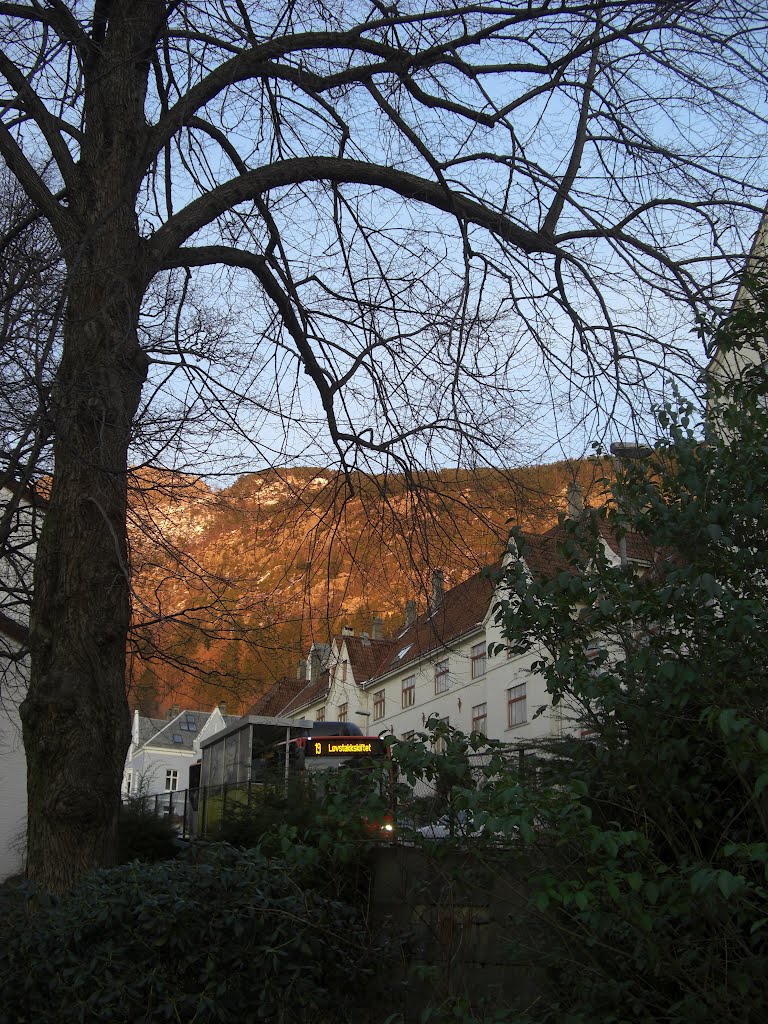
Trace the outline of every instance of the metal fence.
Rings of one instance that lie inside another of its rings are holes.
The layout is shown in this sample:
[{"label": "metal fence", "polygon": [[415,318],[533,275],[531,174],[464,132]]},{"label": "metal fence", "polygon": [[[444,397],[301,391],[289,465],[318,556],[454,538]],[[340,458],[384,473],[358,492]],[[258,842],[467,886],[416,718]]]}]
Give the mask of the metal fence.
[{"label": "metal fence", "polygon": [[[224,821],[240,813],[257,812],[269,801],[306,800],[308,793],[314,793],[309,799],[322,800],[322,785],[317,785],[324,772],[293,773],[288,781],[281,772],[273,777],[248,782],[224,784],[177,791],[135,796],[128,799],[127,803],[159,818],[167,819],[179,837],[186,839],[213,835]],[[429,820],[443,812],[450,801],[451,779],[438,776],[430,780],[420,778],[410,784],[393,770],[390,779],[398,799],[392,798],[392,808],[406,819],[419,822]],[[466,754],[469,771],[458,784],[464,787],[470,779],[477,787],[489,782],[487,769],[492,757],[490,751]],[[508,750],[503,760],[504,770],[530,776],[536,771],[530,750],[521,746]]]}]

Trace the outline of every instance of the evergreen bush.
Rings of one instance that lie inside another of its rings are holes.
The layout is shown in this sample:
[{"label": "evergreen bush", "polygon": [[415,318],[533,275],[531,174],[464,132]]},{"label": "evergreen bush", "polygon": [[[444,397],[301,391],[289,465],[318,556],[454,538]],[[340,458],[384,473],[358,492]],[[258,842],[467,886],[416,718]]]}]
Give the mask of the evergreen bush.
[{"label": "evergreen bush", "polygon": [[363,915],[356,908],[298,887],[284,861],[267,858],[257,850],[239,851],[225,844],[195,845],[172,861],[154,864],[134,863],[94,873],[68,894],[53,897],[23,884],[0,890],[0,1024],[63,1024],[86,1021],[132,1024],[139,1022],[249,1022],[333,1024],[353,1018],[372,964]]}]

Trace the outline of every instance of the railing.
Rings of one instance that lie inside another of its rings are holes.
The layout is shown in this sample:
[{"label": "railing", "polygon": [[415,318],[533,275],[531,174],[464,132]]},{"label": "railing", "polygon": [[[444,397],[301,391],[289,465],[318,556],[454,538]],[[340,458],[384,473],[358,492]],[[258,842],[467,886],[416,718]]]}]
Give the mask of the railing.
[{"label": "railing", "polygon": [[159,818],[168,818],[179,837],[185,839],[210,835],[222,823],[228,812],[238,808],[250,808],[257,805],[267,789],[284,791],[282,781],[276,787],[262,781],[227,784],[128,797],[123,803],[139,807],[145,812]]},{"label": "railing", "polygon": [[[167,792],[134,796],[125,801],[159,818],[168,818],[180,839],[212,835],[230,813],[262,806],[266,797],[280,794],[290,800],[281,771],[271,778]],[[437,778],[431,781],[419,780],[410,788],[411,792],[399,808],[405,814],[414,811],[426,820],[444,808],[447,796],[444,784]],[[532,769],[528,761],[529,752],[522,745],[510,750],[506,760],[508,771],[531,775]],[[484,778],[483,768],[490,762],[490,753],[469,753],[466,757],[474,783],[481,786]],[[301,773],[293,776],[292,780],[308,778]]]}]

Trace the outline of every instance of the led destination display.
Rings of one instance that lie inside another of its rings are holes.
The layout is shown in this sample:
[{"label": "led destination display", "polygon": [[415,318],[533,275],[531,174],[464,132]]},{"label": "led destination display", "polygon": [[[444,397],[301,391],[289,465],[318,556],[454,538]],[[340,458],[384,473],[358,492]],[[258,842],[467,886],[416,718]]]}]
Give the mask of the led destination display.
[{"label": "led destination display", "polygon": [[382,740],[377,738],[350,736],[348,737],[320,737],[309,739],[306,746],[306,756],[344,757],[357,756],[384,756],[385,748]]}]

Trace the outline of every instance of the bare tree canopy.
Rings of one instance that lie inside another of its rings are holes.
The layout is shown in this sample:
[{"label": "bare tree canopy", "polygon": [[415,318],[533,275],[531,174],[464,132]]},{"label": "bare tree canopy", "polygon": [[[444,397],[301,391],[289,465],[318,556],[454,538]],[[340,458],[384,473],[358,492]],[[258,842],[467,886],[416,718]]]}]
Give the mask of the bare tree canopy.
[{"label": "bare tree canopy", "polygon": [[62,341],[47,419],[56,464],[49,511],[39,546],[31,636],[33,676],[23,713],[30,772],[29,871],[58,887],[112,854],[120,772],[128,737],[123,675],[129,607],[125,530],[127,453],[183,468],[243,449],[279,462],[288,436],[300,452],[328,452],[345,468],[504,459],[524,426],[548,408],[563,419],[597,408],[609,413],[629,395],[686,369],[680,333],[726,294],[764,202],[766,13],[758,2],[425,3],[217,0],[0,1],[2,102],[0,153],[36,213],[54,232],[66,271]]}]

